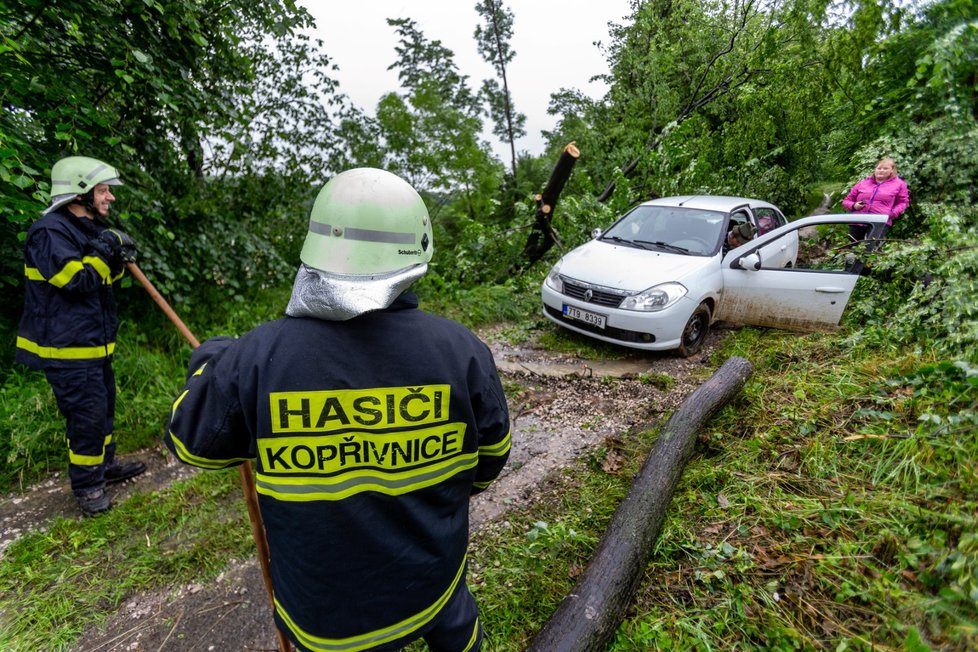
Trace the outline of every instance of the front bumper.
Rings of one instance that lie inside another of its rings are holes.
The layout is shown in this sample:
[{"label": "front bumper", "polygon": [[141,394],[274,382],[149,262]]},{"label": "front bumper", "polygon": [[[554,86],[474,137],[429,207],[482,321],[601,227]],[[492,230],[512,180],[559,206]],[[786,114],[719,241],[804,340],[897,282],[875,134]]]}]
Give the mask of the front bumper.
[{"label": "front bumper", "polygon": [[[564,328],[599,340],[632,348],[655,351],[670,350],[679,347],[683,330],[697,305],[686,296],[664,310],[656,312],[642,312],[622,310],[583,301],[559,293],[543,283],[541,289],[544,316]],[[604,315],[607,323],[603,328],[566,317],[563,313],[563,304],[571,305],[583,310]]]}]

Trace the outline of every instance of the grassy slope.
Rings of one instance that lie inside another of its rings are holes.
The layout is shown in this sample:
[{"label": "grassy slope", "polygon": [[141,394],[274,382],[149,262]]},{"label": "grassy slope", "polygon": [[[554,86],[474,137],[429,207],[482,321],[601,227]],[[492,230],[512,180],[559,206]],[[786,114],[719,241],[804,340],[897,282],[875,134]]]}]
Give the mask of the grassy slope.
[{"label": "grassy slope", "polygon": [[[715,366],[732,353],[750,358],[757,370],[742,395],[711,422],[683,479],[639,595],[618,634],[613,650],[766,648],[771,649],[925,649],[924,640],[941,649],[969,649],[977,645],[978,544],[976,540],[978,429],[946,418],[975,412],[975,387],[953,368],[930,367],[927,356],[845,348],[837,337],[792,335],[746,329],[734,334]],[[15,650],[66,648],[85,625],[121,605],[129,594],[216,575],[230,559],[253,554],[247,520],[235,490],[236,474],[208,473],[154,494],[138,496],[99,519],[60,522],[13,545],[0,565],[0,649]],[[602,450],[550,479],[539,493],[544,499],[485,531],[473,545],[473,588],[481,605],[491,650],[520,650],[573,585],[655,436],[652,432],[626,438],[631,465],[613,475],[602,470]],[[187,355],[176,342],[169,353],[149,348],[135,341],[126,373],[150,379],[137,392],[144,402],[121,422],[165,411]],[[4,403],[43,404],[44,380],[15,373],[4,379]],[[274,317],[281,296],[233,312],[213,332],[241,332],[249,322]],[[60,428],[57,413],[41,405],[31,426],[53,438]],[[159,433],[154,417],[146,433]]]},{"label": "grassy slope", "polygon": [[[878,353],[843,351],[831,336],[799,337],[747,329],[735,335],[715,364],[731,353],[751,358],[758,369],[742,395],[718,416],[700,438],[698,454],[688,466],[641,589],[611,649],[618,651],[660,649],[974,649],[978,642],[978,540],[974,537],[978,510],[977,431],[973,426],[935,423],[940,415],[954,415],[975,404],[977,390],[952,369],[918,372],[929,361],[913,356],[881,359]],[[651,443],[650,436],[634,439],[633,464],[612,478],[601,470],[600,455],[559,479],[549,501],[509,520],[512,526],[476,543],[484,572],[476,586],[499,650],[519,650],[569,591]],[[918,426],[921,414],[932,417]]]}]

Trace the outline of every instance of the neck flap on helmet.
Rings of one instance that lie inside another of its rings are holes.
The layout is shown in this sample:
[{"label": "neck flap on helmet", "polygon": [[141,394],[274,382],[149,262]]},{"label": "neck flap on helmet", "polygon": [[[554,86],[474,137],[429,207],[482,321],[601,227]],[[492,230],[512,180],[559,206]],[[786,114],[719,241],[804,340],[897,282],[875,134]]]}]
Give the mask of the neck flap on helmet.
[{"label": "neck flap on helmet", "polygon": [[367,276],[330,273],[302,264],[297,272],[290,300],[285,312],[289,317],[311,317],[331,321],[345,321],[368,312],[388,308],[398,296],[426,273],[428,264],[422,263],[386,274]]}]

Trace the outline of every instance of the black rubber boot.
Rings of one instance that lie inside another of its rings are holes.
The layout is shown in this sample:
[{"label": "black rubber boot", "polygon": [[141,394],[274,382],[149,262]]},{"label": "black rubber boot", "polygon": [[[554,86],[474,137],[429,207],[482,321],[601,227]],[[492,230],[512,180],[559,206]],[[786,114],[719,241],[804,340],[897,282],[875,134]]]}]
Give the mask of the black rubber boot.
[{"label": "black rubber boot", "polygon": [[146,471],[146,464],[140,461],[121,463],[116,461],[105,469],[104,474],[105,482],[108,484],[118,483],[141,474]]},{"label": "black rubber boot", "polygon": [[111,503],[103,488],[98,488],[89,490],[76,496],[79,506],[84,516],[89,517],[108,511],[111,507]]}]

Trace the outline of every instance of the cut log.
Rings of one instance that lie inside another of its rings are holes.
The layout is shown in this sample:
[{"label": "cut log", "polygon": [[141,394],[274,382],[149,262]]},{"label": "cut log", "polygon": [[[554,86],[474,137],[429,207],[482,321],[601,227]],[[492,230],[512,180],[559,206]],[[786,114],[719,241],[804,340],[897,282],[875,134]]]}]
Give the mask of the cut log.
[{"label": "cut log", "polygon": [[563,150],[553,170],[546,186],[539,196],[538,203],[554,208],[577,160],[580,156],[580,152],[575,143],[571,141]]},{"label": "cut log", "polygon": [[708,420],[740,391],[753,372],[752,364],[743,358],[731,357],[710,378],[687,397],[664,426],[647,459],[624,500],[614,514],[593,558],[573,589],[527,648],[527,652],[576,652],[605,650],[611,641],[643,577],[643,570],[650,560],[654,544],[661,530],[666,511],[685,466],[692,454],[699,431]]},{"label": "cut log", "polygon": [[529,268],[543,257],[555,244],[562,246],[552,224],[555,206],[577,160],[580,156],[580,151],[572,141],[563,149],[559,158],[543,191],[536,195],[537,208],[533,225],[526,242],[519,263],[508,269],[503,279],[513,276]]}]

